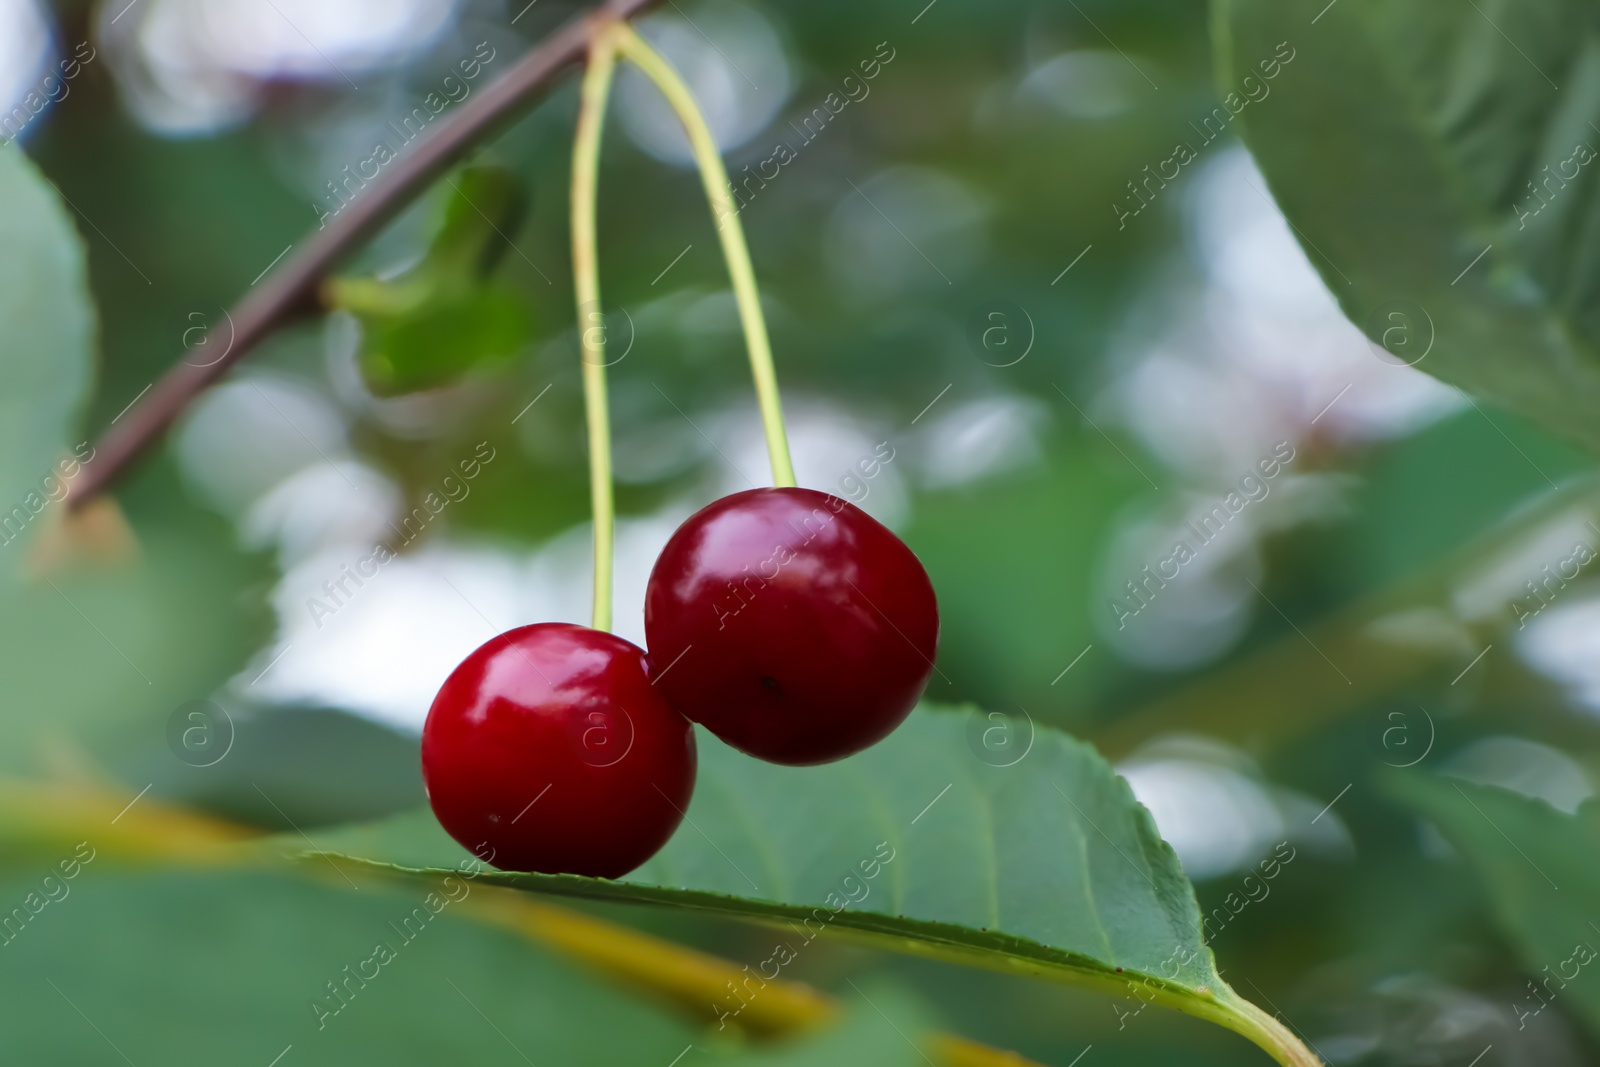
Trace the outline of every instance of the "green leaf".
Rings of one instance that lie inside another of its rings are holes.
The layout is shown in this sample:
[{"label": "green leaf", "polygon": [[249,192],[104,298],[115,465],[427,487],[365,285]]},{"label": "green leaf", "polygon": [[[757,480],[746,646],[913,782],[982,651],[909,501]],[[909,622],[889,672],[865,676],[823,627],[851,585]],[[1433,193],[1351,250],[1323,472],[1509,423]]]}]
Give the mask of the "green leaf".
[{"label": "green leaf", "polygon": [[[1176,858],[1124,781],[1091,748],[1055,731],[962,712],[921,710],[882,744],[849,759],[822,767],[780,768],[739,754],[702,734],[700,777],[685,823],[661,853],[623,881],[497,872],[483,878],[541,893],[696,908],[780,924],[792,937],[810,939],[824,928],[844,930],[909,951],[1099,988],[1126,998],[1126,1013],[1153,1001],[1217,1022],[1248,1036],[1285,1063],[1317,1063],[1288,1033],[1222,982],[1203,940],[1198,905]],[[410,870],[425,878],[471,857],[421,813],[320,838],[322,849]],[[284,838],[283,848],[303,851],[300,840]]]},{"label": "green leaf", "polygon": [[[1283,211],[1349,318],[1392,353],[1435,376],[1487,397],[1591,448],[1600,448],[1600,263],[1600,134],[1592,123],[1600,123],[1600,10],[1581,0],[1444,4],[1412,0],[1219,0],[1215,9],[1218,75],[1227,100],[1212,125],[1240,126]],[[1264,78],[1276,58],[1291,53],[1273,78]]]},{"label": "green leaf", "polygon": [[[1600,1034],[1600,983],[1588,969],[1600,969],[1592,954],[1600,947],[1600,914],[1592,907],[1600,895],[1600,800],[1589,799],[1571,816],[1545,803],[1501,788],[1418,774],[1387,775],[1386,791],[1435,824],[1468,861],[1487,889],[1500,924],[1514,941],[1540,993],[1525,993],[1516,1013],[1536,1013],[1552,997],[1585,1020],[1593,1032]],[[1586,966],[1574,960],[1575,948],[1585,945],[1591,958]]]},{"label": "green leaf", "polygon": [[237,551],[231,530],[220,520],[202,518],[193,524],[148,522],[137,559],[116,566],[82,567],[24,583],[0,600],[0,677],[7,678],[8,694],[0,704],[0,770],[10,773],[36,769],[41,745],[106,746],[106,754],[121,757],[138,745],[159,744],[162,756],[175,762],[164,741],[164,725],[182,704],[211,695],[264,642],[273,621],[258,592],[271,577],[271,561]]},{"label": "green leaf", "polygon": [[370,387],[379,395],[397,395],[449,384],[467,371],[503,364],[516,354],[530,336],[532,327],[524,296],[503,286],[483,286],[472,290],[433,293],[414,306],[396,314],[360,314],[364,333],[359,365]]},{"label": "green leaf", "polygon": [[[89,293],[82,244],[60,200],[41,173],[14,144],[0,150],[0,523],[0,550],[10,555],[0,562],[0,573],[15,574],[22,556],[21,546],[10,543],[24,531],[38,528],[37,516],[61,493],[61,476],[77,472],[76,459],[67,467],[59,466],[78,442],[72,432],[91,383],[95,317]],[[87,448],[78,459],[93,455]]]},{"label": "green leaf", "polygon": [[[884,1064],[890,1067],[926,1067],[933,1044],[922,1038],[933,1029],[933,1021],[925,1006],[897,987],[877,982],[846,995],[847,1015],[838,1023],[820,1031],[804,1033],[783,1043],[727,1053],[723,1061],[731,1067],[835,1067],[843,1063]],[[934,1062],[952,1062],[944,1057],[933,1057]]]},{"label": "green leaf", "polygon": [[526,295],[490,276],[508,249],[525,210],[525,199],[515,174],[504,167],[471,166],[445,178],[449,189],[439,228],[421,262],[395,279],[341,278],[330,281],[325,291],[331,305],[352,312],[362,324],[361,369],[371,389],[381,395],[396,395],[446,385],[469,371],[505,363],[529,341],[533,328]]},{"label": "green leaf", "polygon": [[[1525,584],[1545,565],[1556,565],[1573,554],[1578,544],[1592,545],[1600,520],[1600,477],[1589,475],[1525,501],[1504,520],[1426,570],[1356,599],[1323,619],[1262,646],[1171,691],[1162,693],[1142,708],[1123,709],[1094,736],[1098,747],[1119,759],[1150,738],[1178,729],[1236,742],[1256,750],[1283,745],[1342,718],[1370,711],[1375,703],[1410,686],[1434,683],[1445,690],[1488,644],[1511,640],[1544,601]],[[1572,716],[1534,703],[1518,712],[1520,722],[1539,721],[1571,729]],[[1387,757],[1394,763],[1416,754],[1395,751]]]},{"label": "green leaf", "polygon": [[441,224],[428,252],[428,269],[455,274],[488,275],[511,248],[508,235],[515,233],[525,217],[528,205],[519,177],[509,168],[492,165],[473,165],[462,168],[445,180],[452,193],[445,205]]},{"label": "green leaf", "polygon": [[[292,1047],[283,1064],[409,1063],[667,1064],[694,1043],[698,1062],[780,1067],[822,1067],[866,1055],[856,1061],[907,1067],[924,1062],[892,1024],[864,1005],[835,1027],[793,1042],[752,1049],[713,1046],[716,1037],[652,1002],[631,997],[588,971],[502,930],[423,905],[430,886],[403,887],[403,892],[348,891],[335,877],[326,885],[261,873],[129,873],[98,857],[72,868],[11,869],[0,887],[5,909],[17,907],[3,936],[6,967],[0,969],[0,996],[9,1007],[7,1025],[0,1029],[0,1060],[9,1063],[156,1063],[172,1065],[267,1064]],[[873,990],[873,1001],[910,1034],[926,1030],[926,1014],[902,994]],[[91,843],[76,855],[95,856]],[[71,848],[57,862],[74,860]]]}]

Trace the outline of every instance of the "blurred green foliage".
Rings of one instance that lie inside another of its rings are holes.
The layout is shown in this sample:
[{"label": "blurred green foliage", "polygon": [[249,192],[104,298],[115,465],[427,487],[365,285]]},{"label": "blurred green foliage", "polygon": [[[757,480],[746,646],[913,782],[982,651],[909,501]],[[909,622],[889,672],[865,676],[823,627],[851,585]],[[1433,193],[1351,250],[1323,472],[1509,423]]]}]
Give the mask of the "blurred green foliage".
[{"label": "blurred green foliage", "polygon": [[419,262],[393,279],[339,278],[328,282],[324,290],[330,308],[352,312],[362,326],[360,366],[368,385],[380,396],[407,393],[445,385],[474,370],[505,362],[530,343],[533,325],[526,294],[492,279],[493,270],[512,246],[506,232],[516,232],[526,208],[517,177],[504,167],[468,167],[445,179],[450,191],[439,228]]}]

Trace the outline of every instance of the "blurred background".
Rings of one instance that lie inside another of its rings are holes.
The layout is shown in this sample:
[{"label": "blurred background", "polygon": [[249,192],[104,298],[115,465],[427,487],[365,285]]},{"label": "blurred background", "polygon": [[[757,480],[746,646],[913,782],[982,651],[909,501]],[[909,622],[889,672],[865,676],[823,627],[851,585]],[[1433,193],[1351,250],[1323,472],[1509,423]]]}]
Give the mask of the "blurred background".
[{"label": "blurred background", "polygon": [[[1378,349],[1344,318],[1233,132],[1213,139],[1154,195],[1133,188],[1216,102],[1205,5],[1195,2],[780,4],[681,0],[640,23],[698,93],[736,185],[774,342],[800,482],[851,498],[903,536],[931,571],[945,626],[931,700],[999,711],[1019,731],[1047,723],[1099,744],[1149,807],[1211,910],[1284,841],[1295,851],[1269,894],[1213,935],[1220,966],[1244,995],[1286,1014],[1331,1063],[1466,1065],[1593,1063],[1600,1049],[1564,1005],[1524,1022],[1512,1009],[1527,979],[1483,892],[1444,839],[1384,793],[1385,764],[1504,786],[1570,811],[1594,792],[1600,732],[1600,589],[1579,578],[1533,589],[1581,545],[1600,550],[1600,491],[1575,449]],[[430,319],[457,348],[408,351],[414,320],[362,301],[277,335],[200,400],[115,494],[127,531],[120,558],[27,583],[0,620],[2,769],[13,774],[92,774],[258,826],[306,830],[419,805],[417,736],[434,690],[462,656],[503,628],[588,617],[590,529],[567,225],[573,78],[472,159],[487,173],[515,178],[490,255],[494,313]],[[93,3],[0,2],[0,114],[11,113],[71,56],[82,68],[9,135],[61,191],[86,246],[101,352],[80,439],[92,440],[179,358],[205,363],[228,343],[226,307],[343,205],[429,93],[455,107],[577,9],[558,0],[111,0]],[[678,522],[718,495],[767,482],[766,458],[728,277],[682,134],[642,78],[622,72],[602,157],[600,228],[619,499],[617,630],[641,644],[643,583]],[[141,1065],[235,1026],[241,992],[290,963],[270,927],[314,938],[280,887],[132,879],[28,951],[66,977],[93,965],[159,999],[121,1045]],[[940,1025],[1060,1065],[1092,1045],[1093,1063],[1234,1063],[1251,1053],[1226,1032],[1156,1012],[1123,1027],[1103,997],[826,942],[797,964],[797,976],[827,989],[864,974],[891,985]],[[453,205],[442,185],[385,230],[345,273],[388,285],[426,276]],[[534,965],[486,936],[461,934],[453,957],[579,1016],[620,1010],[549,962]],[[60,1062],[120,1062],[63,999],[27,988],[21,1046]],[[769,935],[706,918],[591,906],[591,911],[741,960]],[[195,711],[226,725],[230,747],[212,762],[187,758],[170,740]],[[445,1051],[480,1020],[450,1003],[415,1014]],[[362,585],[339,581],[381,542],[400,552]],[[234,968],[181,939],[243,939]],[[17,866],[6,877],[19,897],[37,874]],[[433,494],[425,529],[402,525]],[[517,1062],[502,1044],[478,1062]]]}]

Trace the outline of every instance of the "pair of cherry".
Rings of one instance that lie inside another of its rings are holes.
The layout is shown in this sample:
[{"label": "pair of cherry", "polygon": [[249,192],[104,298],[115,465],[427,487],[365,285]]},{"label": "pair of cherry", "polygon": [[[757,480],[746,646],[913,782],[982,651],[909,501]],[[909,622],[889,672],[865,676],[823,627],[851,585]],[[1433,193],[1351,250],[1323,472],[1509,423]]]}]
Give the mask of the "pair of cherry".
[{"label": "pair of cherry", "polygon": [[430,802],[442,826],[460,843],[502,869],[619,877],[643,863],[665,843],[683,819],[694,785],[697,756],[691,720],[747,754],[780,764],[811,765],[840,759],[880,741],[905,719],[927,684],[937,646],[938,612],[930,581],[918,559],[900,539],[853,504],[819,491],[782,486],[725,496],[692,516],[674,533],[652,570],[645,597],[647,652],[610,633],[569,624],[539,623],[502,633],[476,650],[448,677],[431,707],[423,732],[422,764]]}]

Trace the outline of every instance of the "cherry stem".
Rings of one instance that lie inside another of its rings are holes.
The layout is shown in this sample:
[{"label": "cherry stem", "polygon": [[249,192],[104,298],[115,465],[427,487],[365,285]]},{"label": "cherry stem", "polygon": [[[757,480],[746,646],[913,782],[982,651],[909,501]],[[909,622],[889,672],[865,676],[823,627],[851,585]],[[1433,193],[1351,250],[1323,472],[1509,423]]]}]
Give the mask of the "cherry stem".
[{"label": "cherry stem", "polygon": [[615,48],[654,82],[676,114],[686,132],[718,230],[719,239],[730,274],[746,340],[775,486],[797,485],[787,439],[771,350],[753,268],[735,205],[730,204],[726,191],[730,185],[716,144],[692,94],[673,67],[627,24],[619,22],[612,31]]},{"label": "cherry stem", "polygon": [[574,282],[588,438],[593,527],[594,573],[592,627],[609,632],[612,621],[614,550],[614,508],[610,432],[605,370],[605,330],[601,308],[596,226],[599,153],[605,112],[616,64],[615,28],[607,27],[592,37],[582,82],[573,150],[570,204]]}]

